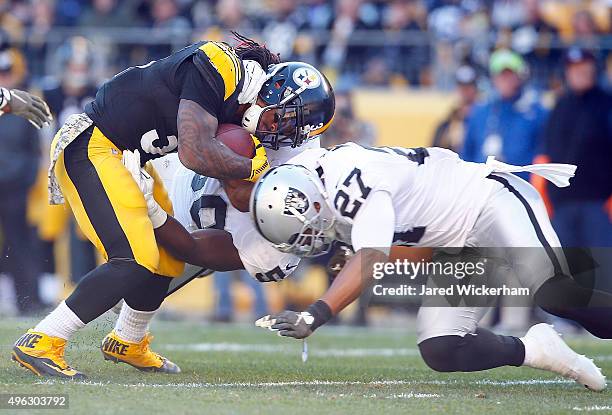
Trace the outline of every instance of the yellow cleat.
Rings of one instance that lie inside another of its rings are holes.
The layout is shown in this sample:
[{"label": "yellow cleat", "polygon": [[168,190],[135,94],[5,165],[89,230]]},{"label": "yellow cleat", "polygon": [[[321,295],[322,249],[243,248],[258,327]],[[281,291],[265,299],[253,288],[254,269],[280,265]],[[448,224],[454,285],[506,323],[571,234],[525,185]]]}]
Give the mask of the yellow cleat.
[{"label": "yellow cleat", "polygon": [[14,345],[12,353],[12,359],[38,376],[52,376],[67,379],[86,379],[85,375],[70,367],[64,359],[64,353],[66,344],[66,340],[56,337],[49,336],[43,333],[28,330],[27,333],[20,337]]},{"label": "yellow cleat", "polygon": [[114,330],[104,338],[101,346],[101,350],[105,360],[109,360],[117,363],[121,362],[126,363],[142,371],[176,374],[181,372],[181,368],[169,360],[150,350],[149,345],[153,338],[148,332],[145,336],[139,343],[128,342],[120,338]]}]

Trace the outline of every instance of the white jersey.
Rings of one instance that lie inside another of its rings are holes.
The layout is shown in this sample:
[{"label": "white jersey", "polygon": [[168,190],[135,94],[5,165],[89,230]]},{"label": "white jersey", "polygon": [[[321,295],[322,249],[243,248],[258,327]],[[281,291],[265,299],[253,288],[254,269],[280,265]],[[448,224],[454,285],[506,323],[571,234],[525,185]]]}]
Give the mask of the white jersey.
[{"label": "white jersey", "polygon": [[[439,148],[425,148],[411,149],[396,147],[363,147],[351,142],[328,150],[323,149],[306,151],[290,160],[290,164],[298,164],[318,173],[324,182],[330,203],[335,210],[336,218],[335,229],[339,239],[359,249],[364,246],[385,248],[391,245],[414,245],[434,247],[464,247],[468,235],[487,200],[495,182],[483,179],[492,172],[489,165],[462,161],[453,151]],[[392,238],[389,230],[387,239],[379,239],[383,230],[379,228],[384,221],[380,212],[385,212],[386,216],[394,216]],[[390,212],[370,204],[390,198],[392,207]],[[368,221],[358,220],[360,210],[371,212]],[[352,229],[357,222],[362,229]],[[355,241],[355,235],[359,235],[359,241]]]},{"label": "white jersey", "polygon": [[[297,256],[280,252],[257,232],[249,213],[243,213],[232,206],[219,180],[199,175],[183,166],[175,154],[152,160],[169,193],[174,209],[174,217],[189,231],[209,228],[224,229],[232,235],[234,245],[238,251],[246,271],[261,282],[280,281],[291,273],[298,265],[300,260]],[[283,147],[276,151],[267,149],[267,157],[272,167],[282,164],[306,149],[320,148],[320,140],[316,138],[297,148]]]}]

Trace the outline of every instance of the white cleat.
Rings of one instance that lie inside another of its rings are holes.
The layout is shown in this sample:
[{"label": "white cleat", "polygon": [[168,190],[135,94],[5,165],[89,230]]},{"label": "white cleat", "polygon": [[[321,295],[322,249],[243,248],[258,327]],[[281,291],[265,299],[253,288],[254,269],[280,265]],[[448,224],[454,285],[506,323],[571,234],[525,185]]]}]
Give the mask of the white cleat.
[{"label": "white cleat", "polygon": [[575,381],[594,391],[603,391],[606,387],[606,378],[592,360],[575,352],[565,343],[551,325],[542,323],[531,327],[521,340],[525,347],[525,366],[550,371]]}]

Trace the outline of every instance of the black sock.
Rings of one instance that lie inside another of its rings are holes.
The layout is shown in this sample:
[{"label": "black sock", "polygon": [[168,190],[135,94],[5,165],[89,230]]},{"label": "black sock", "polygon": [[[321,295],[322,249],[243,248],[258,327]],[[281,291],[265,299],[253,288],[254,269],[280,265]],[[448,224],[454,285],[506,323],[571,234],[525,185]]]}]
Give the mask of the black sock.
[{"label": "black sock", "polygon": [[86,324],[98,317],[111,308],[128,293],[141,284],[153,275],[149,270],[138,264],[134,260],[124,259],[113,259],[89,272],[79,283],[74,291],[66,300],[68,307]]},{"label": "black sock", "polygon": [[497,335],[490,331],[479,327],[474,334],[468,334],[464,336],[443,336],[427,339],[419,344],[421,355],[428,366],[437,371],[444,372],[466,372],[479,371],[504,366],[520,366],[524,363],[525,353],[524,345],[517,337]]},{"label": "black sock", "polygon": [[124,296],[124,300],[132,309],[140,311],[154,311],[158,309],[164,300],[172,278],[158,275],[153,273],[149,278],[140,285]]}]

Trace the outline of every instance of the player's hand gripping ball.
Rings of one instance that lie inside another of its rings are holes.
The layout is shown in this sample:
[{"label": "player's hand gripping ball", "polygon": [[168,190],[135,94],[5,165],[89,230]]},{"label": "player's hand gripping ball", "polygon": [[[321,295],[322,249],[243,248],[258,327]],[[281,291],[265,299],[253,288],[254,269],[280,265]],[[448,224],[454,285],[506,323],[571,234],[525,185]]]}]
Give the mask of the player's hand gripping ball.
[{"label": "player's hand gripping ball", "polygon": [[265,150],[257,138],[253,136],[245,129],[240,126],[232,124],[221,124],[218,128],[216,138],[238,155],[249,158],[253,160],[253,169],[260,171],[254,178],[252,171],[251,179],[221,180],[224,189],[233,206],[242,212],[248,212],[249,208],[249,200],[254,181],[268,168],[268,163]]}]

